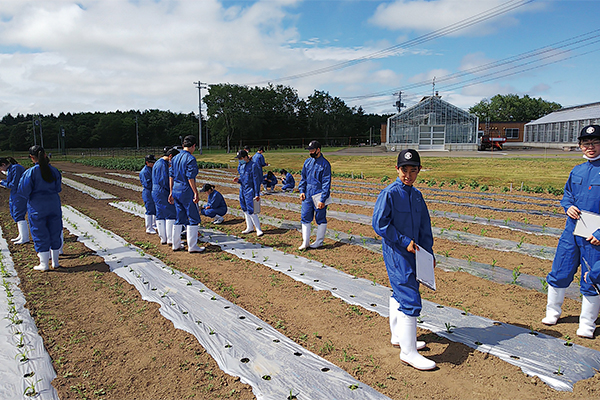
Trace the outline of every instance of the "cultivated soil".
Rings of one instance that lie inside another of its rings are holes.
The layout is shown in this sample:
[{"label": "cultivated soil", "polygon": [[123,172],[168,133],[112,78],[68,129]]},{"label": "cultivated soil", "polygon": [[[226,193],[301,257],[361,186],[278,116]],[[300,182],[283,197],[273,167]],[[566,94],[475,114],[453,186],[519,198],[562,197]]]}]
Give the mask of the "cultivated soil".
[{"label": "cultivated soil", "polygon": [[[157,236],[145,234],[142,219],[120,211],[109,205],[107,200],[97,200],[64,185],[61,200],[97,221],[100,225],[207,285],[212,290],[259,317],[299,344],[339,366],[358,379],[393,399],[600,399],[600,380],[598,375],[575,384],[573,393],[555,391],[535,377],[527,376],[518,368],[494,357],[419,329],[418,336],[429,344],[422,354],[434,360],[439,367],[433,371],[421,372],[401,363],[398,349],[391,347],[388,319],[356,306],[350,306],[325,291],[317,291],[263,265],[231,257],[216,246],[208,245],[204,254],[173,253],[169,247],[160,245]],[[222,372],[193,336],[177,329],[158,312],[158,305],[143,300],[134,288],[111,272],[106,263],[65,231],[65,245],[59,269],[42,274],[31,269],[38,262],[32,244],[9,245],[27,302],[58,374],[53,383],[61,399],[255,399],[250,387]],[[438,291],[422,288],[422,298],[505,323],[516,324],[600,351],[600,339],[587,340],[576,337],[580,303],[569,299],[565,301],[563,316],[555,326],[547,327],[540,322],[545,313],[546,295],[517,285],[498,284],[460,272],[446,272],[437,270]],[[360,247],[327,240],[321,249],[301,252],[296,249],[301,241],[300,233],[263,224],[264,236],[247,235],[246,239],[328,264],[348,273],[389,286],[382,256]],[[435,253],[492,264],[511,269],[521,264],[521,272],[544,278],[550,269],[551,261],[455,243],[447,240],[435,240]],[[433,221],[436,227],[555,247],[558,239],[435,217]],[[78,177],[74,173],[86,172],[129,183],[135,180],[107,175],[105,170],[68,163],[55,163],[65,176],[117,196],[121,200],[131,200],[141,203],[141,193]],[[561,228],[565,221],[553,217],[484,210],[439,203],[429,203],[430,209],[518,221]],[[556,207],[512,204],[501,200],[465,199],[458,195],[450,201],[551,212]],[[7,239],[17,236],[16,226],[8,214],[8,191],[1,191],[0,224]],[[375,238],[371,227],[329,218],[329,228]],[[238,235],[245,227],[243,219],[229,214],[217,229]],[[299,221],[298,213],[263,206],[263,214]],[[331,209],[369,215],[372,211],[360,207],[331,205]],[[425,188],[426,200],[443,199]],[[216,185],[221,193],[237,193],[235,189]],[[268,196],[273,200],[299,203],[287,197]],[[553,196],[546,196],[549,202],[561,200]],[[235,201],[227,200],[228,206],[236,208]],[[375,201],[375,197],[362,197],[363,200]]]}]

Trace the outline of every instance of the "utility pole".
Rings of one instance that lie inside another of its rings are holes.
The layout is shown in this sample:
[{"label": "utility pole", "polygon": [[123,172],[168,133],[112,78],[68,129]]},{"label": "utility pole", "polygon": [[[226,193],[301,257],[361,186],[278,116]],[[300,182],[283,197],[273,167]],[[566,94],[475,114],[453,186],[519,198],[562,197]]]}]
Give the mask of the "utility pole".
[{"label": "utility pole", "polygon": [[201,92],[202,88],[207,89],[208,87],[207,83],[204,83],[200,81],[196,81],[198,82],[193,82],[196,86],[198,88],[199,96],[199,112],[198,116],[199,128],[199,147],[198,145],[199,154],[202,155],[202,108],[201,110],[202,98]]},{"label": "utility pole", "polygon": [[136,112],[135,123],[136,121],[136,149],[139,150],[139,133],[138,116]]},{"label": "utility pole", "polygon": [[405,107],[404,103],[402,103],[402,99],[401,98],[402,92],[400,91],[397,93],[395,93],[393,94],[398,96],[398,99],[394,105],[397,108],[398,112],[399,113],[400,113],[402,108]]}]

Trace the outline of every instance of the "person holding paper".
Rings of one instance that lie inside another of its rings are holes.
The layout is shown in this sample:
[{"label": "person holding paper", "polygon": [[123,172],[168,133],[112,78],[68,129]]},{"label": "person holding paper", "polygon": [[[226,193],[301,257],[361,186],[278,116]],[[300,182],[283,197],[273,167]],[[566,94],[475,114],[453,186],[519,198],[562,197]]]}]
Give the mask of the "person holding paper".
[{"label": "person holding paper", "polygon": [[[258,216],[260,203],[260,190],[262,179],[261,167],[250,158],[246,150],[239,150],[236,157],[239,161],[238,169],[239,177],[234,178],[234,182],[240,184],[239,198],[240,206],[245,215],[246,225],[246,229],[240,233],[247,234],[255,230],[259,237],[263,235],[260,225],[260,221]],[[255,211],[255,203],[257,208]]]},{"label": "person holding paper", "polygon": [[[301,174],[301,179],[298,187],[301,201],[302,243],[298,250],[303,250],[309,247],[314,249],[322,246],[325,237],[327,226],[326,212],[327,208],[327,201],[331,202],[330,198],[331,176],[331,165],[324,157],[321,152],[321,145],[317,140],[311,141],[306,149],[309,150],[310,157],[305,160]],[[313,218],[317,224],[317,233],[315,242],[309,245],[311,229],[311,225]]]},{"label": "person holding paper", "polygon": [[[600,213],[600,125],[590,125],[583,128],[578,139],[584,157],[588,161],[574,167],[565,185],[563,198],[561,203],[567,215],[566,225],[559,241],[551,272],[547,275],[548,291],[546,315],[541,322],[547,325],[555,325],[562,312],[561,308],[564,301],[566,288],[570,285],[579,266],[584,265],[584,261],[594,266],[600,259],[600,229],[595,229],[593,234],[586,238],[574,235],[574,229],[582,211]],[[582,272],[580,282],[580,291],[583,296],[579,327],[576,335],[587,338],[594,338],[595,323],[600,307],[600,298],[591,283],[586,281]]]},{"label": "person holding paper", "polygon": [[436,363],[420,355],[417,350],[424,347],[426,343],[417,341],[417,318],[420,314],[422,305],[416,273],[416,253],[421,248],[432,254],[433,238],[429,213],[421,192],[413,187],[421,167],[419,152],[412,149],[400,151],[396,168],[399,177],[379,194],[374,209],[372,223],[373,229],[382,239],[383,256],[393,293],[390,299],[390,327],[392,335],[392,344],[401,346],[400,360],[420,370],[430,370],[436,368]]}]

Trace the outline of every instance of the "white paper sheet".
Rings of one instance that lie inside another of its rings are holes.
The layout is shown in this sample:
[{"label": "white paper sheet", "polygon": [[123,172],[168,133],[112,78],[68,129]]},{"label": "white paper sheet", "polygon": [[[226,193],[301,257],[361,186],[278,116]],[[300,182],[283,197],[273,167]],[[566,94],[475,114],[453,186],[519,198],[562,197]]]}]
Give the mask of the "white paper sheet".
[{"label": "white paper sheet", "polygon": [[417,280],[426,286],[433,290],[436,290],[436,287],[434,271],[434,259],[433,255],[425,250],[420,246],[418,246],[418,250],[416,252],[416,270]]},{"label": "white paper sheet", "polygon": [[[320,192],[312,196],[315,208],[317,208],[318,204],[321,200],[322,193]],[[332,203],[332,200],[330,195],[325,201],[324,203],[325,205],[326,206]]]},{"label": "white paper sheet", "polygon": [[259,201],[255,200],[253,200],[254,214],[260,214],[261,208],[261,203],[259,199]]},{"label": "white paper sheet", "polygon": [[581,211],[580,217],[577,221],[576,226],[574,230],[574,235],[581,236],[587,238],[593,234],[596,230],[600,228],[600,214],[593,213],[588,211]]}]

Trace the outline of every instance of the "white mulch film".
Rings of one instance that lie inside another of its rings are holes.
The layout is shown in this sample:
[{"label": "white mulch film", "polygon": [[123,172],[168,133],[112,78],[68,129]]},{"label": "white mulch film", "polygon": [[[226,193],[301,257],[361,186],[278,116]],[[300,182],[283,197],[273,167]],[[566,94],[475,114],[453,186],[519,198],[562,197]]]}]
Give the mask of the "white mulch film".
[{"label": "white mulch film", "polygon": [[116,180],[106,178],[91,174],[83,173],[78,174],[74,174],[77,176],[93,180],[103,183],[111,184],[120,187],[140,192],[142,192],[143,188],[140,183],[136,185],[137,184],[132,184],[126,183]]},{"label": "white mulch film", "polygon": [[62,183],[72,188],[89,195],[95,199],[105,200],[106,199],[114,199],[117,197],[112,195],[96,189],[84,184],[79,182],[63,176],[62,179]]},{"label": "white mulch film", "polygon": [[258,318],[213,292],[198,281],[165,265],[159,260],[145,253],[114,234],[99,227],[97,223],[69,206],[63,206],[63,218],[65,227],[89,248],[96,251],[110,267],[112,271],[136,287],[144,300],[156,302],[161,305],[160,313],[174,323],[175,327],[191,333],[215,360],[223,371],[231,375],[240,377],[242,382],[250,385],[258,399],[286,399],[291,393],[301,399],[389,399],[382,394],[355,379],[343,370],[300,346]]},{"label": "white mulch film", "polygon": [[[567,346],[564,340],[508,324],[504,324],[468,313],[454,308],[441,306],[432,302],[424,300],[420,326],[454,342],[459,342],[477,350],[494,355],[511,364],[518,366],[528,375],[537,376],[551,387],[561,391],[572,391],[575,382],[592,377],[600,367],[600,352],[578,345]],[[236,237],[206,229],[201,229],[202,240],[220,246],[222,250],[241,258],[265,265],[317,290],[326,290],[348,303],[376,312],[385,317],[389,316],[388,302],[391,289],[364,279],[354,277],[318,262],[257,244],[250,243]],[[144,211],[143,207],[132,203],[119,207],[142,218]],[[454,326],[449,333],[449,325]]]},{"label": "white mulch film", "polygon": [[51,359],[45,348],[34,321],[26,307],[24,296],[19,287],[20,281],[18,277],[5,239],[0,228],[0,260],[2,268],[2,286],[0,293],[0,399],[6,400],[21,399],[30,399],[51,400],[60,398],[51,383],[56,376]]}]

